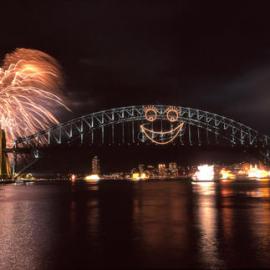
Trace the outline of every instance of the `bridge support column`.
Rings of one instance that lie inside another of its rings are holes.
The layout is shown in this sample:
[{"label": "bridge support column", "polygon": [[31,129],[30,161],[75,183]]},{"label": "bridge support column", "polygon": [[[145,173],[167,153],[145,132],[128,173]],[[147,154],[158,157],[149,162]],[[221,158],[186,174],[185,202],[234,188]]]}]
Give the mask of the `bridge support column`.
[{"label": "bridge support column", "polygon": [[188,127],[188,131],[189,135],[188,133],[189,137],[189,143],[191,147],[192,145],[192,140],[191,127],[189,122]]},{"label": "bridge support column", "polygon": [[113,123],[111,128],[112,136],[112,143],[113,145],[115,141],[114,138],[114,125]]},{"label": "bridge support column", "polygon": [[14,179],[16,174],[17,166],[17,157],[16,146],[13,151],[13,156],[12,171],[12,178]]},{"label": "bridge support column", "polygon": [[7,179],[11,178],[11,168],[10,164],[6,151],[6,139],[4,130],[0,129],[0,178]]},{"label": "bridge support column", "polygon": [[134,134],[134,121],[132,121],[132,143],[135,143]]},{"label": "bridge support column", "polygon": [[269,166],[270,164],[270,149],[266,149],[265,151],[264,158],[264,163]]},{"label": "bridge support column", "polygon": [[124,128],[125,130],[124,122],[122,124],[122,144],[125,144],[125,131]]},{"label": "bridge support column", "polygon": [[200,129],[201,128],[197,127],[197,131],[198,141],[198,145],[201,146],[201,142]]}]

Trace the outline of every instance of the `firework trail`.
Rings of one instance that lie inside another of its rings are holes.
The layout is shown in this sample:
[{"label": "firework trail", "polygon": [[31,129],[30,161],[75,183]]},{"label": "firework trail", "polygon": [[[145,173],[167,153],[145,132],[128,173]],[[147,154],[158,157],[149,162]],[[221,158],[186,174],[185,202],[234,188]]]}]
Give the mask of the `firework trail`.
[{"label": "firework trail", "polygon": [[7,143],[10,148],[14,139],[20,137],[29,135],[35,133],[40,130],[46,129],[50,125],[59,123],[54,113],[59,106],[68,109],[61,98],[57,95],[56,91],[61,88],[63,82],[59,66],[55,59],[43,52],[37,50],[27,49],[16,49],[15,51],[5,56],[2,67],[0,67],[0,127],[6,131],[7,139]]}]

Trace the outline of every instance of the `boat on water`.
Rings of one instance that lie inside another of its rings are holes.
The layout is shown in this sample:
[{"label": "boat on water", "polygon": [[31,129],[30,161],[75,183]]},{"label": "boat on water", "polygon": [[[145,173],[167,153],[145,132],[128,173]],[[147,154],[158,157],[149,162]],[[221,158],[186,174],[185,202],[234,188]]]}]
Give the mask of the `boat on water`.
[{"label": "boat on water", "polygon": [[195,177],[192,177],[191,180],[193,183],[207,183],[212,182],[210,183],[218,182],[218,180],[214,179],[199,179]]},{"label": "boat on water", "polygon": [[35,183],[34,181],[19,179],[15,181],[14,185],[31,185]]},{"label": "boat on water", "polygon": [[32,185],[36,183],[33,181],[28,181],[24,183],[27,185]]},{"label": "boat on water", "polygon": [[23,180],[19,179],[20,180],[16,180],[14,184],[15,185],[24,185],[25,184]]}]

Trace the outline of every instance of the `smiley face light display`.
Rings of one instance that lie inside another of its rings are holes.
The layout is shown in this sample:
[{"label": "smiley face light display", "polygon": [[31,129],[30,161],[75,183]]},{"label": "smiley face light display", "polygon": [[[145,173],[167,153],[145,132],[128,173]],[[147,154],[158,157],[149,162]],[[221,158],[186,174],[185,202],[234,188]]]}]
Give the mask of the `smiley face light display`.
[{"label": "smiley face light display", "polygon": [[156,107],[154,106],[147,106],[145,107],[144,108],[144,114],[145,118],[148,122],[149,123],[142,124],[140,125],[140,129],[144,136],[151,141],[156,144],[164,145],[173,142],[180,134],[183,129],[184,125],[184,122],[179,121],[180,110],[176,107],[170,106],[162,113],[165,115],[161,115],[162,120],[163,119],[165,118],[170,124],[171,128],[168,130],[163,130],[161,127],[161,130],[157,131],[153,129],[153,124],[151,129],[148,127],[150,123],[154,123],[158,118],[158,111]]}]

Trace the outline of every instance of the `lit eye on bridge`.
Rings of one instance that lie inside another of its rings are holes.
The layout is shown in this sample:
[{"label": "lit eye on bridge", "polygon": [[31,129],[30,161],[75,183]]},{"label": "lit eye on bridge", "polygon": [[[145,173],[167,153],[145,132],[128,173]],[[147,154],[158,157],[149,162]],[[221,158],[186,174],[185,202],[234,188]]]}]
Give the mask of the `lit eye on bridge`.
[{"label": "lit eye on bridge", "polygon": [[[157,118],[157,114],[158,112],[156,108],[157,107],[152,106],[148,106],[144,108],[144,111],[145,119],[150,122],[154,122]],[[172,106],[169,106],[165,111],[166,117],[169,122],[175,122],[178,120],[179,116],[179,112],[177,108]]]},{"label": "lit eye on bridge", "polygon": [[146,120],[148,120],[150,122],[154,122],[157,118],[157,109],[153,106],[149,106],[144,108],[144,112]]},{"label": "lit eye on bridge", "polygon": [[177,121],[179,116],[179,112],[176,107],[169,107],[166,111],[166,116],[168,120],[168,121],[172,122],[176,122]]}]

